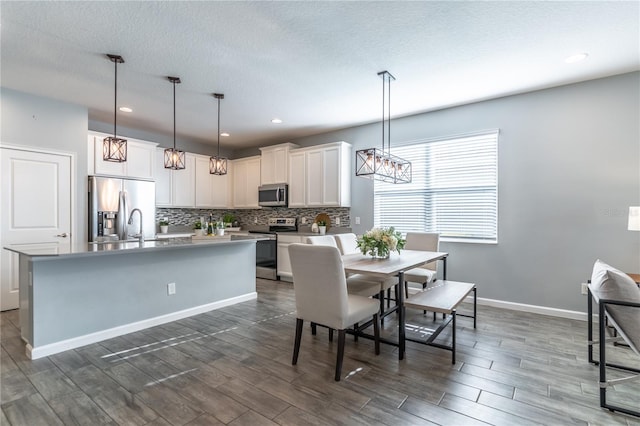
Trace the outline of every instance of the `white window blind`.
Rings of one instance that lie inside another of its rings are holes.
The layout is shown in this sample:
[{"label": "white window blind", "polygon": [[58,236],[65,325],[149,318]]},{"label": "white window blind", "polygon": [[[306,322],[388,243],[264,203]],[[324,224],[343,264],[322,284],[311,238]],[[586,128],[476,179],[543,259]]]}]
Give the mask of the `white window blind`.
[{"label": "white window blind", "polygon": [[423,232],[438,232],[445,239],[497,242],[497,152],[498,130],[461,137],[422,142],[393,148],[393,154],[411,161],[413,172],[412,182],[408,184],[393,184],[375,181],[374,190],[374,222],[377,227],[393,226],[400,232],[418,231]]}]

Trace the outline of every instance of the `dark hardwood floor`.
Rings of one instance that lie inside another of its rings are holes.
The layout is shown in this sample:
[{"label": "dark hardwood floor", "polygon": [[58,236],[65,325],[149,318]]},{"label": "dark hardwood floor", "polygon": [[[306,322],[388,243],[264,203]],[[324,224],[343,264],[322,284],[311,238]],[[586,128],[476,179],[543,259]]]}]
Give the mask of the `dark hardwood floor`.
[{"label": "dark hardwood floor", "polygon": [[[295,320],[295,305],[292,284],[258,280],[258,299],[33,361],[26,359],[19,331],[18,310],[1,313],[1,400],[0,425],[110,424],[153,425],[374,425],[435,424],[458,425],[489,424],[509,425],[556,424],[640,425],[640,419],[599,409],[597,368],[586,361],[586,322],[478,306],[478,328],[474,330],[470,319],[459,318],[457,364],[451,365],[450,352],[409,342],[405,360],[397,361],[397,348],[383,344],[381,354],[375,357],[372,340],[347,338],[342,382],[333,381],[337,341],[328,342],[326,329],[320,328],[314,337],[306,323],[298,366],[291,365]],[[608,391],[610,401],[636,408],[640,405],[640,381],[617,385]],[[610,348],[611,359],[638,366],[638,358],[626,347]],[[421,311],[410,311],[408,323],[429,328],[431,315],[423,316]],[[387,337],[397,332],[394,315],[390,315],[382,330]],[[623,376],[610,369],[610,377]],[[439,339],[450,339],[446,331]]]}]

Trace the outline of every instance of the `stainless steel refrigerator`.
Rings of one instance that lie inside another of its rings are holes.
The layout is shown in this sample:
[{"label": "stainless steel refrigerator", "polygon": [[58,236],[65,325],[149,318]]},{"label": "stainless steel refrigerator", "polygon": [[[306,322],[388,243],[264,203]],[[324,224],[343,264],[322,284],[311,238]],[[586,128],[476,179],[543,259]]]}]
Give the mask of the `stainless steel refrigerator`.
[{"label": "stainless steel refrigerator", "polygon": [[[155,218],[155,182],[121,178],[112,178],[96,176],[89,176],[89,195],[88,199],[89,205],[89,228],[88,237],[90,242],[131,239],[133,235],[138,234],[142,221],[142,231],[145,239],[154,238],[156,233]],[[133,209],[139,209],[141,214],[136,213],[132,215]],[[132,224],[127,224],[131,216],[133,220]]]}]

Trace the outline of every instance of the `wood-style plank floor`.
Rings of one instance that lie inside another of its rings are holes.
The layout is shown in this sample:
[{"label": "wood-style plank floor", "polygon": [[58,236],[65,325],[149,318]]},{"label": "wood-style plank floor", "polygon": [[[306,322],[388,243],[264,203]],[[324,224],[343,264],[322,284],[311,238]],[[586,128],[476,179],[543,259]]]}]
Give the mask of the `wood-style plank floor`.
[{"label": "wood-style plank floor", "polygon": [[[18,310],[1,313],[1,408],[1,425],[111,424],[136,425],[410,425],[423,424],[464,425],[485,424],[508,425],[553,424],[640,425],[640,419],[599,409],[598,395],[598,369],[586,361],[586,322],[479,306],[478,328],[474,330],[470,319],[459,318],[457,364],[451,365],[450,352],[409,342],[405,360],[398,361],[396,348],[383,344],[381,354],[375,357],[371,340],[348,337],[341,383],[333,380],[337,342],[328,342],[326,329],[320,328],[314,337],[306,324],[298,365],[291,366],[295,319],[295,302],[291,284],[258,279],[258,299],[33,361],[26,359],[19,331]],[[637,409],[640,405],[640,382],[631,382],[609,390],[609,400]],[[638,366],[638,358],[626,347],[611,347],[611,359]],[[430,326],[432,315],[410,310],[408,322],[418,330]],[[383,331],[388,337],[397,332],[393,314],[387,318]],[[450,339],[446,331],[440,338]]]}]

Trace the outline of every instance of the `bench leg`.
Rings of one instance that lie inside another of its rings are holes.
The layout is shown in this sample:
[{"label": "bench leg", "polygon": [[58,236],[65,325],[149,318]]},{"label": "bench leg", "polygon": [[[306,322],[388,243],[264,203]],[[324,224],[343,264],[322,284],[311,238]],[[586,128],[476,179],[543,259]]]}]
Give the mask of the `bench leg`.
[{"label": "bench leg", "polygon": [[605,342],[605,308],[604,303],[599,303],[599,342],[600,340],[599,349],[599,365],[600,403],[600,407],[606,407],[606,360],[605,351],[606,347]]}]

